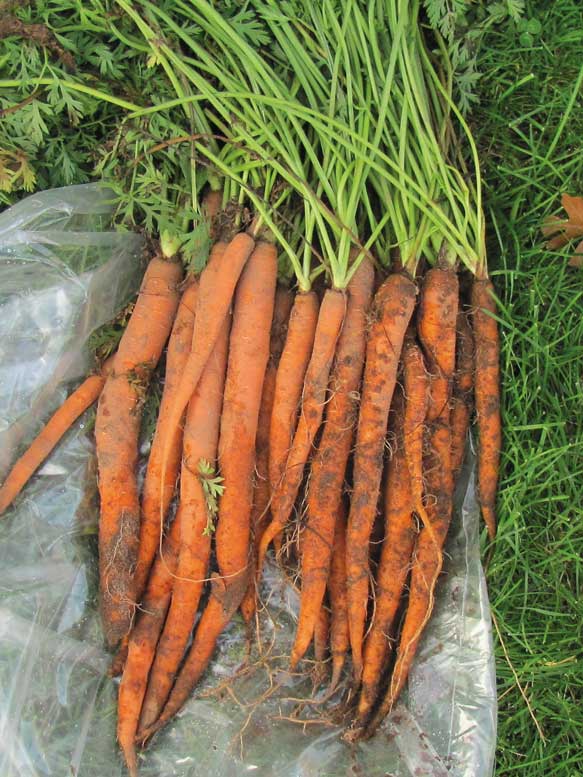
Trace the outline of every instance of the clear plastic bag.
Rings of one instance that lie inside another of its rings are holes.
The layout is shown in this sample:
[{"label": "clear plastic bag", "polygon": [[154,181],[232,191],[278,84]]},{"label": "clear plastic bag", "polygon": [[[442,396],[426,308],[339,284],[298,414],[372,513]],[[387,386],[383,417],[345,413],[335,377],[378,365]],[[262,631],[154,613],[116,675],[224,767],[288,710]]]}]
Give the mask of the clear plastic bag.
[{"label": "clear plastic bag", "polygon": [[[179,717],[156,737],[140,762],[142,777],[238,777],[246,772],[265,777],[446,777],[491,777],[496,736],[496,696],[490,613],[479,551],[473,458],[470,450],[458,488],[455,517],[447,544],[445,569],[437,593],[435,613],[423,639],[405,696],[373,740],[349,746],[340,739],[341,728],[329,722],[301,724],[286,719],[311,687],[311,678],[291,676],[284,670],[293,638],[297,600],[275,569],[270,567],[262,593],[269,605],[261,620],[261,658],[256,647],[248,658],[245,630],[238,615],[224,634],[209,672]],[[120,777],[125,773],[115,742],[116,682],[105,676],[110,657],[104,652],[96,606],[96,553],[97,505],[94,448],[82,418],[57,448],[0,524],[0,774],[4,777]],[[0,444],[12,459],[15,446],[8,437],[16,422],[30,436],[61,399],[63,384],[83,374],[87,364],[83,346],[91,329],[114,314],[136,286],[139,243],[131,236],[89,232],[106,226],[108,210],[103,190],[91,186],[66,189],[31,198],[0,216],[0,364]],[[69,253],[80,231],[85,232],[88,263]],[[6,306],[20,315],[18,327],[6,320]],[[50,230],[52,243],[43,240],[45,226]]]}]

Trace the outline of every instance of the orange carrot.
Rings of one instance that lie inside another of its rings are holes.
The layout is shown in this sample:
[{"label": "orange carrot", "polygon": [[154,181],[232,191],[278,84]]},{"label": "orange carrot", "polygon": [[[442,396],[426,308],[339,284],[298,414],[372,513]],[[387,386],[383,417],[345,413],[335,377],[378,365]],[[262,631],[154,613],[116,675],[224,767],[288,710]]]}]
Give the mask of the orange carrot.
[{"label": "orange carrot", "polygon": [[133,616],[136,599],[133,573],[138,555],[140,510],[137,483],[138,442],[142,403],[151,376],[168,338],[179,302],[178,284],[181,276],[180,264],[156,257],[149,262],[135,307],[119,345],[113,370],[106,382],[99,400],[95,429],[101,508],[99,527],[99,559],[101,606],[106,642],[111,647],[116,646],[129,630]]},{"label": "orange carrot", "polygon": [[336,520],[342,498],[346,468],[353,440],[358,411],[357,396],[363,368],[366,345],[366,318],[373,291],[374,271],[371,261],[365,259],[360,265],[348,287],[347,311],[338,344],[330,385],[331,396],[327,406],[327,416],[318,450],[312,462],[308,493],[308,508],[301,555],[301,606],[295,641],[291,657],[292,669],[303,656],[311,641],[325,594],[333,547]]},{"label": "orange carrot", "polygon": [[469,427],[473,404],[474,368],[474,346],[472,330],[466,312],[458,309],[457,324],[456,369],[454,380],[451,415],[452,445],[452,469],[455,477],[460,472],[463,463],[467,434]]},{"label": "orange carrot", "polygon": [[337,686],[344,666],[349,646],[349,635],[346,586],[346,511],[342,501],[339,508],[335,529],[334,545],[328,584],[328,591],[331,608],[330,645],[332,660],[332,675],[328,693],[333,693]]},{"label": "orange carrot", "polygon": [[319,614],[316,620],[316,624],[314,632],[314,654],[317,662],[322,662],[325,660],[329,645],[330,623],[330,618],[328,610],[325,606],[321,606]]},{"label": "orange carrot", "polygon": [[7,476],[0,490],[0,515],[4,512],[24,487],[28,481],[73,424],[100,396],[113,363],[113,356],[105,362],[100,373],[89,377],[71,394],[49,420],[21,457],[16,462]]},{"label": "orange carrot", "polygon": [[413,496],[405,452],[404,437],[405,404],[402,392],[396,390],[391,411],[391,424],[390,451],[384,489],[384,508],[385,528],[381,556],[377,573],[374,617],[365,644],[361,694],[358,703],[357,726],[364,726],[376,699],[380,681],[392,647],[391,637],[395,624],[395,619],[408,575],[417,532],[413,511]]},{"label": "orange carrot", "polygon": [[140,541],[134,581],[136,600],[139,601],[145,586],[150,567],[160,542],[161,528],[161,519],[166,515],[176,487],[182,451],[182,425],[176,428],[167,468],[163,492],[160,492],[160,467],[164,429],[185,364],[190,352],[194,322],[194,315],[198,286],[197,282],[191,282],[182,295],[168,344],[164,387],[155,431],[149,456],[142,496],[142,515],[140,529]]},{"label": "orange carrot", "polygon": [[475,399],[478,430],[478,493],[483,516],[491,539],[495,538],[496,528],[496,514],[495,507],[502,441],[500,407],[499,333],[495,318],[496,308],[493,285],[489,279],[475,279],[472,288],[471,302],[473,310],[473,326],[475,345]]},{"label": "orange carrot", "polygon": [[373,321],[368,340],[355,452],[353,477],[354,483],[347,529],[347,578],[348,612],[355,686],[359,684],[362,671],[362,649],[369,591],[369,541],[377,509],[383,465],[383,453],[389,410],[392,399],[404,337],[413,312],[417,290],[414,282],[406,273],[394,273],[385,280],[376,294],[373,309]]},{"label": "orange carrot", "polygon": [[[270,347],[270,356],[265,374],[258,423],[256,443],[256,468],[253,506],[251,516],[251,527],[253,538],[253,551],[254,567],[259,543],[265,527],[269,521],[269,505],[271,492],[269,482],[269,440],[271,417],[274,401],[277,370],[285,342],[285,338],[293,297],[289,290],[279,287],[276,292]],[[250,622],[255,612],[256,602],[256,582],[254,574],[241,605],[241,611],[246,623]]]},{"label": "orange carrot", "polygon": [[426,370],[423,355],[411,332],[407,335],[403,351],[403,371],[405,398],[405,402],[403,426],[403,442],[409,477],[414,510],[424,524],[429,523],[424,503],[423,460],[424,432],[429,400],[429,376]]},{"label": "orange carrot", "polygon": [[180,522],[177,515],[163,544],[161,553],[155,559],[144,595],[141,610],[128,642],[128,653],[119,689],[118,708],[117,738],[122,749],[131,777],[136,777],[137,771],[135,740],[142,703],[147,688],[148,676],[154,657],[157,643],[169,605],[178,559],[180,543]]},{"label": "orange carrot", "polygon": [[302,479],[305,465],[320,427],[325,405],[330,371],[344,317],[346,305],[345,293],[330,288],[326,292],[320,308],[312,353],[305,378],[300,417],[290,452],[287,458],[284,472],[272,495],[271,511],[273,516],[272,521],[265,531],[261,540],[258,556],[258,568],[261,569],[268,546],[285,527],[291,513]]},{"label": "orange carrot", "polygon": [[238,233],[225,248],[220,242],[211,253],[208,263],[200,275],[199,288],[197,299],[191,351],[176,392],[173,405],[169,412],[162,443],[161,470],[159,490],[163,491],[170,459],[175,431],[179,426],[184,412],[197,386],[207,361],[214,347],[231,304],[236,285],[245,265],[255,246],[254,238],[246,233]]},{"label": "orange carrot", "polygon": [[413,556],[408,605],[404,623],[400,637],[396,661],[387,691],[367,728],[367,736],[371,736],[392,708],[399,696],[410,670],[422,633],[432,613],[435,587],[442,565],[442,549],[449,526],[453,485],[450,462],[450,434],[448,425],[438,421],[433,426],[425,464],[427,493],[432,497],[427,504],[427,511],[431,525],[431,533],[424,526],[420,531]]},{"label": "orange carrot", "polygon": [[270,423],[269,456],[269,478],[272,494],[278,487],[284,474],[286,462],[294,436],[304,379],[312,351],[318,318],[318,299],[314,291],[296,294],[290,316],[286,340],[276,375],[275,392]]},{"label": "orange carrot", "polygon": [[207,667],[214,651],[217,639],[239,606],[247,588],[250,524],[255,443],[263,379],[269,355],[269,335],[273,313],[277,264],[276,246],[259,241],[242,274],[236,293],[229,347],[229,354],[219,441],[219,459],[224,489],[219,504],[219,514],[216,535],[216,550],[220,576],[212,576],[210,597],[196,630],[193,643],[157,723],[143,730],[144,739],[168,721],[182,706]]},{"label": "orange carrot", "polygon": [[140,728],[146,728],[157,719],[170,691],[174,678],[184,654],[193,626],[204,582],[208,575],[211,540],[208,528],[208,509],[199,467],[202,460],[213,465],[216,459],[225,375],[230,319],[228,315],[211,356],[206,365],[197,388],[189,403],[184,430],[183,450],[178,515],[181,523],[180,552],[170,607],[162,635],[159,641],[142,710]]}]

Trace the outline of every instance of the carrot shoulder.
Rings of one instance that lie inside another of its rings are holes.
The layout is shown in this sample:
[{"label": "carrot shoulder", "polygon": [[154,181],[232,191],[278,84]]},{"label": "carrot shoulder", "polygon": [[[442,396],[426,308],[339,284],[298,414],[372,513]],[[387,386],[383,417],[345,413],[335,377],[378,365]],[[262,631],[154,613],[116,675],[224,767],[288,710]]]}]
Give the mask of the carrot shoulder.
[{"label": "carrot shoulder", "polygon": [[179,301],[178,284],[181,277],[181,267],[176,263],[154,257],[148,265],[134,310],[119,345],[113,371],[107,380],[99,400],[95,430],[101,504],[99,528],[99,560],[101,609],[106,641],[113,648],[129,631],[136,603],[133,573],[138,555],[140,510],[137,482],[138,441],[143,400],[149,384],[151,374],[159,359],[170,332]]},{"label": "carrot shoulder", "polygon": [[0,515],[4,512],[22,490],[28,481],[73,424],[99,397],[113,363],[111,358],[105,364],[100,374],[90,376],[71,394],[52,416],[25,452],[16,462],[9,473],[0,489]]},{"label": "carrot shoulder", "polygon": [[320,444],[312,462],[308,491],[308,508],[302,546],[301,563],[301,595],[300,612],[295,642],[291,658],[292,668],[302,658],[311,641],[325,594],[330,567],[336,521],[342,498],[347,464],[354,437],[357,415],[357,395],[362,374],[366,345],[366,318],[373,291],[374,270],[371,262],[365,259],[360,265],[347,289],[347,310],[339,340],[330,385],[330,398]]},{"label": "carrot shoulder", "polygon": [[475,279],[472,288],[473,327],[475,342],[475,398],[478,433],[478,493],[483,516],[491,539],[496,535],[496,495],[499,473],[502,440],[500,406],[500,350],[498,326],[495,319],[496,307],[492,283],[487,279]]},{"label": "carrot shoulder", "polygon": [[182,449],[182,426],[180,425],[175,431],[164,484],[164,490],[160,492],[160,467],[162,435],[186,361],[190,352],[198,284],[192,281],[182,295],[168,344],[164,386],[155,433],[150,451],[142,495],[142,515],[140,529],[140,541],[135,576],[136,597],[138,602],[144,589],[152,561],[159,546],[162,527],[161,520],[166,515],[175,490],[180,464]]},{"label": "carrot shoulder", "polygon": [[386,279],[376,294],[373,309],[373,320],[368,339],[354,460],[353,489],[347,529],[347,581],[349,626],[355,684],[359,684],[362,670],[362,650],[369,592],[369,541],[376,513],[383,467],[383,455],[388,416],[394,390],[404,337],[415,306],[416,286],[412,279],[403,273],[394,273]]}]

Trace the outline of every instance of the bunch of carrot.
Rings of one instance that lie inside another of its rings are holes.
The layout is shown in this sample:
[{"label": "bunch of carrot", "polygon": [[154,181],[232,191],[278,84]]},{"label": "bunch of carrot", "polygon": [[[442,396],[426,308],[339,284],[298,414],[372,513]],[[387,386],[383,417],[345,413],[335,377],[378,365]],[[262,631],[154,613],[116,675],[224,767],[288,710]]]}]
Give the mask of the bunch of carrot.
[{"label": "bunch of carrot", "polygon": [[[252,1],[294,77],[287,84],[277,63],[252,48],[206,0],[177,10],[213,41],[207,51],[162,10],[145,0],[137,11],[128,0],[119,0],[167,72],[177,69],[177,99],[199,111],[225,142],[223,148],[188,135],[199,156],[223,178],[223,192],[209,191],[202,211],[215,239],[201,275],[184,274],[174,250],[164,250],[150,261],[131,317],[113,358],[66,401],[0,488],[0,510],[4,510],[71,423],[98,398],[95,432],[101,502],[99,530],[100,597],[105,639],[115,654],[111,673],[120,673],[118,738],[131,774],[137,774],[136,746],[168,722],[185,703],[210,663],[218,638],[239,609],[247,623],[258,613],[258,590],[265,557],[271,545],[284,569],[294,565],[301,608],[289,666],[294,670],[313,643],[317,661],[331,660],[330,695],[338,689],[350,658],[350,739],[372,736],[401,693],[432,610],[470,424],[474,411],[478,428],[478,487],[483,516],[492,539],[501,441],[497,330],[493,288],[486,269],[479,171],[470,132],[451,101],[451,79],[436,69],[419,34],[418,2],[313,4],[297,0],[310,24],[301,33],[264,0]],[[164,388],[141,495],[137,477],[140,418],[151,375],[166,348]],[[475,182],[459,159],[454,119],[472,149]],[[190,52],[184,60],[156,34],[158,24],[166,26]],[[296,293],[278,275],[278,243],[297,281]],[[251,213],[247,230],[238,216],[244,211]]]}]

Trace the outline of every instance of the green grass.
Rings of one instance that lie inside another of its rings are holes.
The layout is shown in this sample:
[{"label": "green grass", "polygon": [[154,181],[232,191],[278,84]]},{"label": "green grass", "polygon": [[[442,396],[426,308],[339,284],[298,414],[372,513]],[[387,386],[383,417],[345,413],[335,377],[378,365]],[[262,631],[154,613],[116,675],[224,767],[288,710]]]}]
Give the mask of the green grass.
[{"label": "green grass", "polygon": [[525,18],[539,20],[543,29],[528,47],[521,45],[520,33],[511,25],[487,35],[477,64],[484,75],[477,88],[482,102],[471,118],[481,147],[486,184],[486,205],[490,231],[489,252],[491,268],[501,302],[504,429],[504,452],[499,504],[500,526],[488,572],[490,596],[501,639],[497,644],[497,670],[500,705],[497,775],[572,777],[583,774],[583,613],[581,552],[583,548],[582,474],[583,470],[583,272],[567,266],[567,252],[552,253],[544,249],[539,232],[542,219],[558,210],[561,192],[583,195],[583,93],[580,78],[583,61],[583,8],[578,0],[539,1],[526,3]]}]

